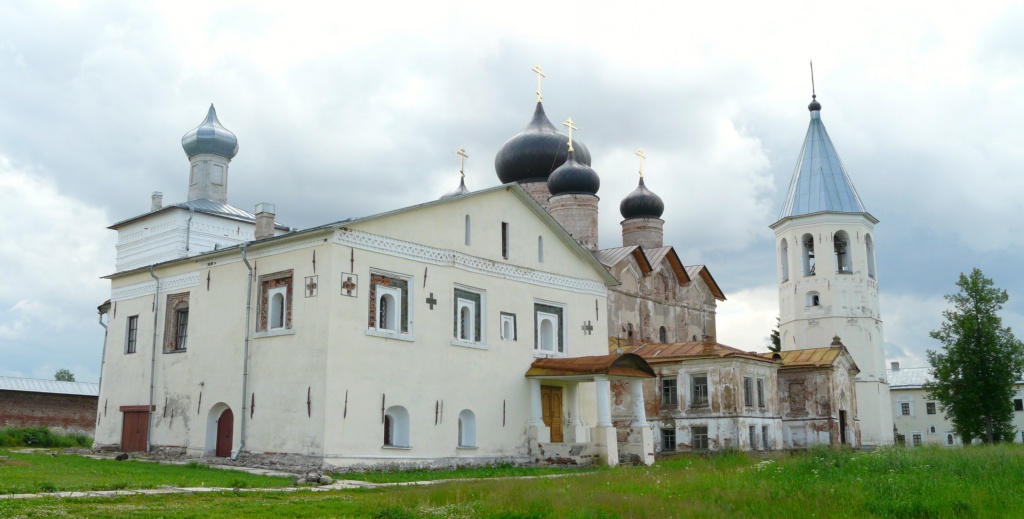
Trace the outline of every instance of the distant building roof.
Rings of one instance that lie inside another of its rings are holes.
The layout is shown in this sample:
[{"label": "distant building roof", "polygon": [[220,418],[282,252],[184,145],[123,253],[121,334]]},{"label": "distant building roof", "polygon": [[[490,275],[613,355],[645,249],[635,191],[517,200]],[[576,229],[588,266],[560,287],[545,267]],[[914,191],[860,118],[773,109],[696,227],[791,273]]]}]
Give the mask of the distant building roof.
[{"label": "distant building roof", "polygon": [[687,359],[725,357],[735,358],[739,357],[762,361],[773,362],[772,358],[766,358],[755,353],[745,351],[719,343],[710,338],[705,341],[691,341],[665,344],[661,343],[642,343],[631,346],[624,344],[622,340],[616,337],[609,337],[609,350],[614,351],[620,347],[624,353],[630,353],[640,356],[649,363],[656,363],[678,361]]},{"label": "distant building roof", "polygon": [[[778,360],[782,365],[783,368],[819,368],[832,366],[840,355],[846,351],[845,347],[840,346],[838,347],[825,347],[774,352],[762,353],[760,355]],[[853,363],[852,368],[859,372],[859,368]]]},{"label": "distant building roof", "polygon": [[71,382],[41,379],[35,379],[0,376],[0,391],[16,391],[42,393],[94,396],[98,397],[99,389],[99,383],[77,382]]},{"label": "distant building roof", "polygon": [[[932,368],[924,367],[919,367],[915,368],[907,368],[887,369],[887,379],[891,389],[912,389],[921,388],[924,384],[933,380],[930,372]],[[1017,384],[1024,384],[1024,376],[1018,378]]]},{"label": "distant building roof", "polygon": [[[120,221],[108,227],[108,229],[116,229],[126,224],[134,222],[155,213],[178,208],[250,223],[255,222],[255,215],[245,210],[232,206],[229,204],[205,198],[202,198],[165,206],[153,212],[135,216],[125,220]],[[289,231],[289,227],[275,221],[275,228],[281,230]]]}]

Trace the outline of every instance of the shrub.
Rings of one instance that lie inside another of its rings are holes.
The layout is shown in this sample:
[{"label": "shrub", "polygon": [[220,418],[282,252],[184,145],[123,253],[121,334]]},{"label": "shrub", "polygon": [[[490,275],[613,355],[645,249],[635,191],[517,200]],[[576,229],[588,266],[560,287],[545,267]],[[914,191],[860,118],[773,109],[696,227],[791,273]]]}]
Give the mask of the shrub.
[{"label": "shrub", "polygon": [[18,428],[6,428],[0,429],[0,447],[24,447],[47,448],[90,448],[93,440],[84,434],[71,434],[51,431],[48,427],[42,426],[40,427]]}]

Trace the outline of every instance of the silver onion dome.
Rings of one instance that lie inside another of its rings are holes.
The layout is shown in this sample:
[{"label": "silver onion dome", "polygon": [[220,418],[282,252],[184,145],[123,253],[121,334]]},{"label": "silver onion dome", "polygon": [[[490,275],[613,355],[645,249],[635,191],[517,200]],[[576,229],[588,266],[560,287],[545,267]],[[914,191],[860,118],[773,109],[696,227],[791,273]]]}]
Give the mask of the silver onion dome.
[{"label": "silver onion dome", "polygon": [[218,119],[214,105],[211,104],[206,118],[199,126],[188,132],[182,138],[182,147],[189,158],[199,154],[207,153],[221,156],[230,159],[236,155],[239,149],[237,137],[223,126]]}]

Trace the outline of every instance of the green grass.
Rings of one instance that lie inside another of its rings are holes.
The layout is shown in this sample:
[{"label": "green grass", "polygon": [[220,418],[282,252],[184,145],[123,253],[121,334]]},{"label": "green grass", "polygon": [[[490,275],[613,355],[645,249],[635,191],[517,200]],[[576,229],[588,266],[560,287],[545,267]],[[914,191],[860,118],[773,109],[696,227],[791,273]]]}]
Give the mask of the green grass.
[{"label": "green grass", "polygon": [[21,428],[0,428],[0,447],[16,448],[21,447],[46,448],[90,448],[93,442],[92,438],[82,434],[67,434],[55,432],[44,426],[43,427]]},{"label": "green grass", "polygon": [[259,476],[237,471],[216,469],[194,463],[186,465],[168,465],[130,460],[121,462],[111,459],[97,460],[74,455],[58,454],[54,457],[47,451],[23,454],[0,450],[0,455],[9,458],[0,460],[0,494],[66,491],[137,489],[155,488],[162,485],[175,486],[243,488],[266,488],[292,486],[291,478]]},{"label": "green grass", "polygon": [[335,479],[356,480],[377,483],[399,483],[417,481],[429,481],[449,479],[466,479],[499,478],[534,476],[543,476],[563,474],[579,474],[592,471],[597,469],[589,468],[546,467],[531,467],[517,466],[510,464],[495,465],[479,467],[463,467],[448,469],[387,470],[332,474]]},{"label": "green grass", "polygon": [[[625,467],[609,470],[597,470],[570,477],[529,479],[471,480],[430,485],[311,493],[230,492],[211,494],[143,496],[96,499],[44,499],[0,501],[0,516],[37,517],[63,516],[88,517],[152,516],[165,517],[378,517],[391,518],[424,517],[558,518],[624,517],[915,517],[1020,517],[1024,507],[1024,445],[1000,445],[947,449],[940,448],[888,449],[870,453],[822,449],[794,455],[780,453],[766,458],[736,452],[707,458],[681,456],[662,460],[652,467]],[[0,481],[6,481],[6,469],[0,466]]]}]

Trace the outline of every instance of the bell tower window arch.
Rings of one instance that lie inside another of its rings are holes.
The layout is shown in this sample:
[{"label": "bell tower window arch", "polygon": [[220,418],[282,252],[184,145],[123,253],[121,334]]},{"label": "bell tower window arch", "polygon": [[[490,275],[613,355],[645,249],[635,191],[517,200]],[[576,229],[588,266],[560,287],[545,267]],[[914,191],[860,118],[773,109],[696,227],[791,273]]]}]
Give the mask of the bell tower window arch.
[{"label": "bell tower window arch", "polygon": [[811,276],[815,275],[815,263],[814,240],[813,236],[808,233],[803,235],[801,239],[802,251],[802,271],[804,276]]}]

